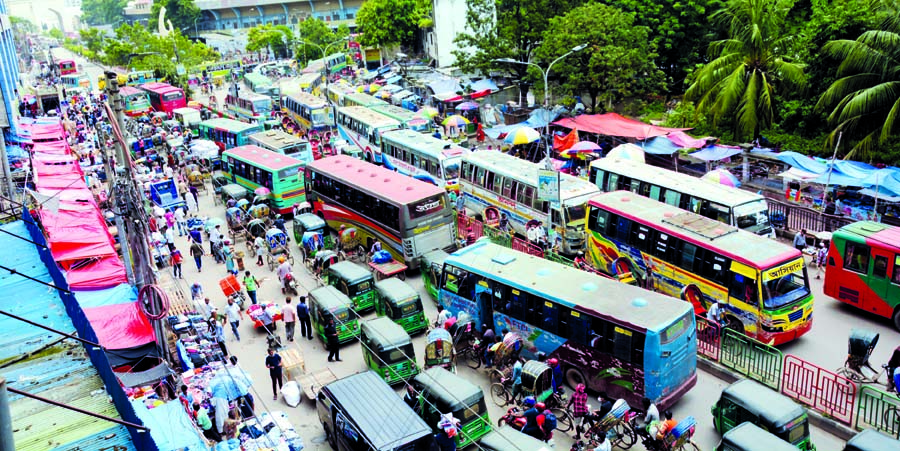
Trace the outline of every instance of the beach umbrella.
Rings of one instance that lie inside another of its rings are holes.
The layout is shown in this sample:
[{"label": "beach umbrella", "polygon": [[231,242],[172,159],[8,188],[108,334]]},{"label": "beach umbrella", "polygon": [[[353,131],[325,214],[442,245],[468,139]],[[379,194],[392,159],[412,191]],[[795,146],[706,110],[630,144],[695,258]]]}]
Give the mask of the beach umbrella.
[{"label": "beach umbrella", "polygon": [[436,108],[428,106],[424,106],[417,111],[416,114],[423,117],[430,119],[440,114]]},{"label": "beach umbrella", "polygon": [[589,141],[581,141],[567,149],[560,151],[560,156],[566,158],[577,156],[583,159],[586,155],[593,154],[600,151],[601,147],[597,144]]},{"label": "beach umbrella", "polygon": [[459,111],[465,111],[474,110],[479,108],[478,104],[474,102],[468,101],[469,102],[464,102],[458,105],[455,109]]},{"label": "beach umbrella", "polygon": [[453,115],[446,118],[442,123],[442,125],[449,125],[459,127],[463,126],[470,123],[470,121],[462,116],[458,115]]},{"label": "beach umbrella", "polygon": [[608,153],[607,158],[615,158],[645,163],[645,157],[643,149],[631,143],[625,143],[614,148]]},{"label": "beach umbrella", "polygon": [[508,133],[504,140],[505,143],[515,145],[519,145],[531,143],[538,141],[541,137],[540,133],[534,129],[526,126],[521,126]]},{"label": "beach umbrella", "polygon": [[261,186],[254,190],[254,193],[260,196],[267,196],[271,192],[268,188]]},{"label": "beach umbrella", "polygon": [[720,168],[709,172],[701,177],[701,179],[715,183],[733,187],[739,187],[741,184],[737,177],[724,168]]}]

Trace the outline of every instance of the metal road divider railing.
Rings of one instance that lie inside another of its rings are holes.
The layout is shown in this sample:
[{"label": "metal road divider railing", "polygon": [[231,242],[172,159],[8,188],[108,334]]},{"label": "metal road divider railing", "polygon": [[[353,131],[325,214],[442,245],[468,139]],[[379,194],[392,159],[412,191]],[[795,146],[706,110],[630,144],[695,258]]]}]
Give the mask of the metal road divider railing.
[{"label": "metal road divider railing", "polygon": [[697,343],[697,349],[699,353],[714,361],[720,361],[721,337],[721,330],[718,324],[710,321],[706,318],[698,315],[696,317]]},{"label": "metal road divider railing", "polygon": [[859,394],[855,425],[856,429],[861,430],[871,428],[881,431],[893,437],[900,438],[900,398],[871,386],[861,386]]},{"label": "metal road divider railing", "polygon": [[511,245],[511,236],[509,232],[505,232],[496,227],[490,226],[483,226],[482,230],[484,235],[492,242],[495,244],[509,248]]},{"label": "metal road divider railing", "polygon": [[783,355],[780,350],[762,343],[730,329],[726,328],[722,334],[719,363],[747,377],[758,381],[774,389],[779,391],[782,369]]},{"label": "metal road divider railing", "polygon": [[782,393],[805,405],[810,407],[848,426],[852,426],[852,419],[856,398],[857,387],[852,381],[835,373],[812,364],[792,355],[787,355],[784,359],[781,387]]}]

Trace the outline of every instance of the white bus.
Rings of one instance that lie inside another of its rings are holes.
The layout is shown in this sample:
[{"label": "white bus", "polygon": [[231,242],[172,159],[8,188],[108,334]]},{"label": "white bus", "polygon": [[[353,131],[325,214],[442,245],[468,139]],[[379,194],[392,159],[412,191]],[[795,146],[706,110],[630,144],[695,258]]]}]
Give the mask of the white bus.
[{"label": "white bus", "polygon": [[282,96],[281,104],[283,113],[291,118],[302,128],[308,131],[312,130],[323,131],[331,128],[334,123],[334,119],[331,107],[321,98],[305,92],[298,92],[291,94]]},{"label": "white bus", "polygon": [[271,114],[273,110],[273,100],[268,96],[252,92],[241,92],[238,97],[231,94],[226,96],[225,101],[226,109],[230,111],[240,118],[256,124],[262,124],[271,119]]},{"label": "white bus", "polygon": [[338,130],[342,139],[355,145],[363,152],[363,158],[370,163],[382,164],[381,141],[381,136],[384,132],[401,128],[400,122],[364,107],[357,106],[339,107],[336,120]]},{"label": "white bus", "polygon": [[307,164],[313,161],[313,156],[309,141],[295,136],[279,130],[270,130],[257,133],[247,136],[251,143],[263,148],[300,160]]},{"label": "white bus", "polygon": [[417,115],[413,111],[394,105],[386,104],[388,105],[381,105],[371,106],[370,109],[401,122],[403,128],[413,130],[420,133],[431,134],[433,121]]},{"label": "white bus", "polygon": [[408,129],[385,131],[381,137],[382,160],[384,167],[394,170],[402,174],[440,186],[449,191],[459,191],[459,173],[462,158],[469,150],[448,141],[443,140]]},{"label": "white bus", "polygon": [[769,222],[767,202],[763,196],[752,192],[707,181],[685,174],[633,161],[614,158],[604,158],[593,161],[590,168],[590,181],[606,192],[620,190],[631,191],[638,194],[760,235],[774,237],[774,229]]},{"label": "white bus", "polygon": [[579,178],[565,174],[560,174],[559,199],[562,204],[538,200],[538,174],[541,164],[532,163],[501,152],[487,150],[463,155],[460,183],[460,195],[464,197],[466,209],[476,212],[476,218],[496,217],[505,212],[513,230],[522,235],[526,234],[526,223],[533,220],[541,221],[551,234],[551,242],[555,242],[555,236],[562,235],[561,253],[572,254],[584,248],[585,240],[584,230],[586,205],[589,199],[600,192],[598,187]]}]

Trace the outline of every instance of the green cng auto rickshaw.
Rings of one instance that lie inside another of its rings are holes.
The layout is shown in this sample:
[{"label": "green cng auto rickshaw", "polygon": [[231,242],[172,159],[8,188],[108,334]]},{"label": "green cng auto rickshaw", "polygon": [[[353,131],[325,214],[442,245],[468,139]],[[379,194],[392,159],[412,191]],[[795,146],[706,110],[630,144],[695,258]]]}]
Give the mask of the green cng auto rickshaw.
[{"label": "green cng auto rickshaw", "polygon": [[359,314],[374,308],[375,302],[374,280],[372,275],[368,270],[361,266],[349,261],[343,261],[329,267],[325,274],[324,278],[327,284],[335,287],[346,295],[352,300],[354,310]]},{"label": "green cng auto rickshaw", "polygon": [[870,451],[893,450],[900,450],[900,440],[894,438],[874,429],[867,429],[858,433],[846,443],[843,451]]},{"label": "green cng auto rickshaw", "polygon": [[494,430],[483,437],[479,443],[480,448],[489,451],[553,451],[549,444],[521,432],[505,425]]},{"label": "green cng auto rickshaw", "polygon": [[248,190],[242,186],[234,183],[230,183],[221,187],[221,195],[222,203],[227,205],[229,199],[233,199],[236,201],[247,198],[251,195]]},{"label": "green cng auto rickshaw", "polygon": [[744,422],[724,434],[721,441],[716,448],[716,451],[796,451],[796,447],[750,422]]},{"label": "green cng auto rickshaw", "polygon": [[402,280],[393,277],[375,282],[376,300],[375,308],[378,316],[386,316],[401,326],[410,334],[414,334],[426,331],[428,324],[418,292]]},{"label": "green cng auto rickshaw", "polygon": [[814,446],[810,440],[807,411],[790,399],[753,380],[742,379],[725,388],[716,404],[711,408],[715,428],[723,434],[744,422],[750,422],[805,451],[814,450]]},{"label": "green cng auto rickshaw", "polygon": [[338,334],[339,342],[343,344],[357,338],[359,334],[358,316],[352,310],[352,304],[348,297],[332,286],[323,286],[309,292],[309,305],[311,320],[311,324],[323,342],[327,342],[325,335],[325,328],[328,323],[328,318],[333,316]]},{"label": "green cng auto rickshaw", "polygon": [[435,250],[426,253],[422,257],[422,262],[420,266],[422,278],[427,292],[436,303],[438,299],[440,280],[444,262],[448,255],[444,250]]},{"label": "green cng auto rickshaw", "polygon": [[486,406],[483,393],[480,388],[469,381],[440,367],[433,367],[421,373],[413,379],[413,385],[420,396],[420,407],[419,411],[426,423],[434,427],[436,432],[442,414],[452,414],[460,423],[460,430],[456,437],[457,447],[461,449],[478,440],[491,431],[491,423]]},{"label": "green cng auto rickshaw", "polygon": [[409,335],[402,327],[385,317],[362,322],[360,337],[363,356],[367,366],[384,379],[388,384],[393,385],[407,380],[419,373],[419,369],[415,361],[415,355],[412,343]]}]

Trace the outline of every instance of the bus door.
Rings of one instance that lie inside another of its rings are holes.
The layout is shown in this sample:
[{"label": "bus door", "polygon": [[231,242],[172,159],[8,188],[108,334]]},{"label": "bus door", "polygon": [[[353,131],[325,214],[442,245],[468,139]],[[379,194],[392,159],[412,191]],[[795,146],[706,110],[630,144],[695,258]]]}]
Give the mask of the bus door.
[{"label": "bus door", "polygon": [[891,264],[894,263],[893,253],[887,251],[876,247],[871,247],[871,261],[869,269],[868,285],[871,292],[867,295],[863,295],[863,304],[861,307],[868,311],[884,316],[891,316],[893,312],[891,305],[886,302],[891,285]]},{"label": "bus door", "polygon": [[482,324],[492,325],[494,323],[493,318],[493,313],[496,305],[505,305],[508,293],[504,293],[503,287],[499,284],[491,284],[486,278],[476,282],[474,292],[475,298],[474,300],[477,306],[477,311],[479,315],[477,327],[479,330]]}]

